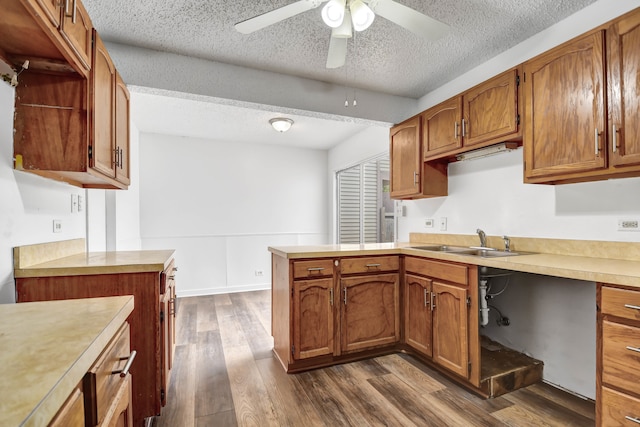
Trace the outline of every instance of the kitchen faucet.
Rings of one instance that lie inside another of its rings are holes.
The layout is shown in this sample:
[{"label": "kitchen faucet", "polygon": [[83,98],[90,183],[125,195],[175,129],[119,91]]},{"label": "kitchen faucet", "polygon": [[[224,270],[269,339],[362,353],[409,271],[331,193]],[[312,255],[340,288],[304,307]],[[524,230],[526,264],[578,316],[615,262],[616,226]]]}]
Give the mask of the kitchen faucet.
[{"label": "kitchen faucet", "polygon": [[506,252],[510,252],[511,251],[510,246],[510,239],[508,236],[504,235],[503,238]]},{"label": "kitchen faucet", "polygon": [[480,239],[480,246],[482,247],[486,247],[486,235],[484,231],[478,228],[476,231],[477,232]]}]

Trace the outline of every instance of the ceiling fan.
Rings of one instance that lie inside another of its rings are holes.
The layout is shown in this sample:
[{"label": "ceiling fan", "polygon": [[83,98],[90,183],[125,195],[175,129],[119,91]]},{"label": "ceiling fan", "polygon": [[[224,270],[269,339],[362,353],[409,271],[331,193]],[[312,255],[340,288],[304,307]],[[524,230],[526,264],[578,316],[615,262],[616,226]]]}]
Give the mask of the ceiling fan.
[{"label": "ceiling fan", "polygon": [[332,30],[326,68],[337,68],[344,65],[347,51],[347,40],[353,36],[352,30],[363,31],[371,25],[377,15],[387,19],[428,40],[435,40],[445,35],[449,30],[449,26],[393,0],[300,0],[235,24],[236,30],[244,34],[249,34],[263,28],[317,7],[326,2],[322,10],[322,19]]}]

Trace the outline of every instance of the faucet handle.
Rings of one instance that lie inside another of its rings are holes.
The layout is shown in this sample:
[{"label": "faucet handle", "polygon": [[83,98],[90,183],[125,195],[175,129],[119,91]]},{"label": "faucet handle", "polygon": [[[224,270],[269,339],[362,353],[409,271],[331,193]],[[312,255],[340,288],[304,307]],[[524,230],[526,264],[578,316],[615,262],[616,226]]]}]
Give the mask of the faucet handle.
[{"label": "faucet handle", "polygon": [[510,239],[508,236],[504,235],[502,237],[504,241],[505,249],[506,252],[510,252],[511,251],[510,244]]}]

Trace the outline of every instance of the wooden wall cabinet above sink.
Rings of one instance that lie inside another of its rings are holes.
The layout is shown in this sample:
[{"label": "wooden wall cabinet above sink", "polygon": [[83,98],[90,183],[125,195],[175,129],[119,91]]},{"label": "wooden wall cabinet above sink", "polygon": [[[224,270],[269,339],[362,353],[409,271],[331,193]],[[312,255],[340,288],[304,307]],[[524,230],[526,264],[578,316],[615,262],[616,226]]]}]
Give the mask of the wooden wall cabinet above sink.
[{"label": "wooden wall cabinet above sink", "polygon": [[426,161],[452,157],[459,153],[505,141],[518,141],[522,139],[519,111],[519,70],[515,68],[503,73],[425,111],[422,116],[423,159]]}]

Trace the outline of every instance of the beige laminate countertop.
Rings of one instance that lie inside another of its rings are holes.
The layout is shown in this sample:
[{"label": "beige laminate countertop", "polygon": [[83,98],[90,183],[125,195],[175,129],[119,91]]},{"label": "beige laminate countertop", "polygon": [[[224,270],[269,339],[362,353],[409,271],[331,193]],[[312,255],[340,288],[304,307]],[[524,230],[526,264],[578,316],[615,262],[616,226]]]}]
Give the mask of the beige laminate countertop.
[{"label": "beige laminate countertop", "polygon": [[[275,255],[291,259],[396,254],[411,255],[505,269],[515,271],[589,281],[640,287],[640,260],[605,258],[595,250],[589,252],[589,244],[598,245],[598,242],[586,241],[578,246],[573,240],[571,245],[567,244],[563,247],[580,247],[583,254],[577,255],[562,253],[548,253],[538,252],[534,254],[491,258],[412,249],[411,246],[434,244],[443,244],[442,240],[436,238],[431,242],[423,238],[420,242],[385,243],[360,245],[356,244],[301,246],[269,247],[269,251]],[[536,248],[532,242],[528,248],[523,240],[519,250],[528,251]],[[640,244],[630,243],[634,248]],[[449,244],[458,244],[461,242],[457,241]],[[542,245],[538,249],[546,247]]]},{"label": "beige laminate countertop", "polygon": [[174,254],[174,250],[145,250],[143,251],[124,251],[79,253],[39,263],[30,264],[23,266],[19,264],[15,265],[14,274],[16,278],[59,276],[68,276],[98,274],[135,273],[142,272],[161,272],[167,267]]},{"label": "beige laminate countertop", "polygon": [[3,371],[0,386],[0,426],[44,426],[48,424],[95,361],[132,311],[134,306],[133,296],[111,297],[0,305],[0,365]]}]

